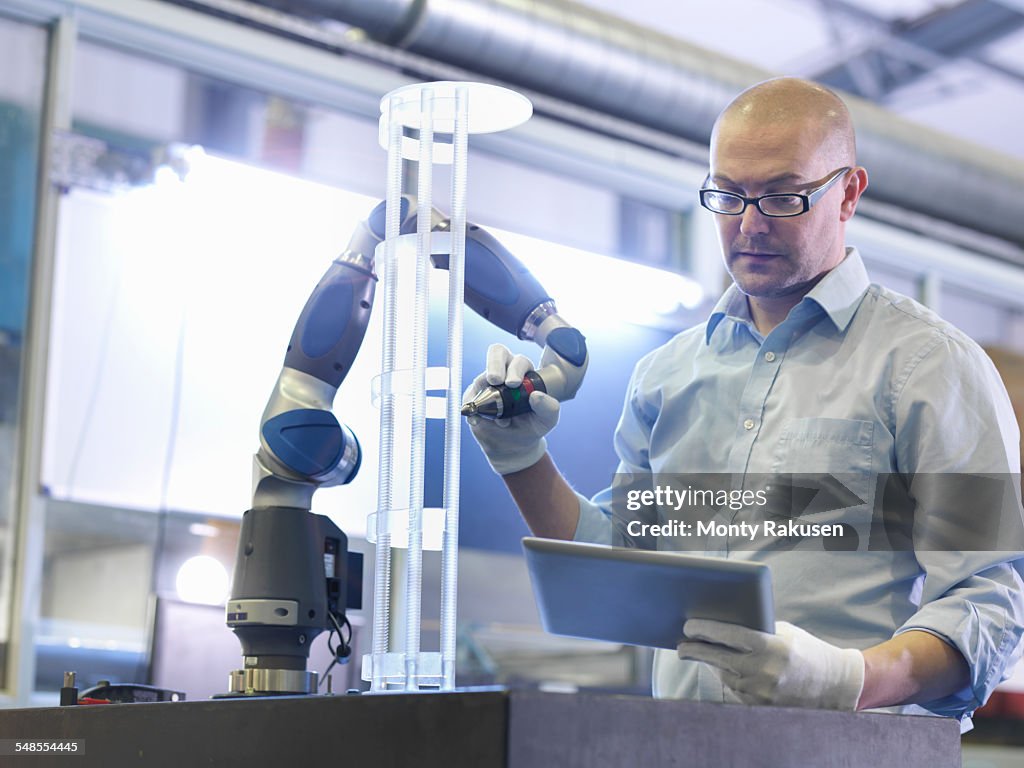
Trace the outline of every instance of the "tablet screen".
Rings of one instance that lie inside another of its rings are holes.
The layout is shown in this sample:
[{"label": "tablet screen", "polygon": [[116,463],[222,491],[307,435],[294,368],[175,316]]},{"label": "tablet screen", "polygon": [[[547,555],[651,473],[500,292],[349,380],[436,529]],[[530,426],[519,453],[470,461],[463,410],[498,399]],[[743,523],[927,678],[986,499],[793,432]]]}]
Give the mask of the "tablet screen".
[{"label": "tablet screen", "polygon": [[774,633],[774,615],[770,570],[762,564],[665,552],[618,548],[592,544],[528,537],[522,540],[535,597],[545,630],[555,634],[675,650],[683,638],[682,627],[688,618],[704,618],[740,624],[761,631]]}]

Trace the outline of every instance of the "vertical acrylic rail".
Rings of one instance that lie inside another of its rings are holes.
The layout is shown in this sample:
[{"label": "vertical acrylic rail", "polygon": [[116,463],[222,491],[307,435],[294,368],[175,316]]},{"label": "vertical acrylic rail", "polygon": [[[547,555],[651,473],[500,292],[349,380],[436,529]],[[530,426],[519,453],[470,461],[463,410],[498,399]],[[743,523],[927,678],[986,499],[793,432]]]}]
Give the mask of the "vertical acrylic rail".
[{"label": "vertical acrylic rail", "polygon": [[442,660],[442,690],[453,690],[455,686],[459,511],[460,487],[462,365],[463,361],[463,319],[467,181],[468,89],[459,86],[455,93],[455,115],[453,135],[453,158],[451,192],[451,250],[449,260],[448,336],[447,363],[449,378],[446,401],[443,505],[445,510],[445,523],[442,548],[440,647]]},{"label": "vertical acrylic rail", "polygon": [[431,251],[433,152],[433,94],[430,88],[424,88],[420,97],[419,162],[417,201],[417,227],[412,361],[413,389],[411,396],[412,418],[408,520],[408,538],[406,588],[405,688],[417,691],[419,683],[418,669],[420,648],[422,575],[424,476],[426,438],[426,376],[428,329],[429,275]]},{"label": "vertical acrylic rail", "polygon": [[[378,512],[376,516],[376,547],[374,593],[374,618],[372,636],[371,691],[385,691],[384,662],[389,649],[390,598],[391,576],[391,540],[389,511],[392,506],[392,478],[394,427],[394,396],[382,387],[380,403],[380,467],[378,479]],[[385,234],[386,262],[384,266],[383,311],[382,375],[385,382],[395,369],[397,341],[397,247],[401,218],[402,150],[403,125],[396,115],[400,101],[394,97],[389,103],[388,167]]]}]

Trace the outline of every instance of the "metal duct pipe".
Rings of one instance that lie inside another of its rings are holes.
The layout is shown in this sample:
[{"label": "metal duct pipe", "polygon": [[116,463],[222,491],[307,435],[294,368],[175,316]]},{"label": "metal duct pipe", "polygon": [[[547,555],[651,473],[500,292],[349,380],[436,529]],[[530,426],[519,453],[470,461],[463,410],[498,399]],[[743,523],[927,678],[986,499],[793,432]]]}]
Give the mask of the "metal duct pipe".
[{"label": "metal duct pipe", "polygon": [[[565,0],[266,0],[265,4],[292,11],[327,16],[363,29],[375,39],[420,54],[692,140],[707,143],[716,114],[744,87],[776,75]],[[860,160],[871,172],[870,197],[1024,245],[1024,216],[1019,215],[1024,194],[1024,163],[912,123],[861,99],[846,95],[858,131]]]}]

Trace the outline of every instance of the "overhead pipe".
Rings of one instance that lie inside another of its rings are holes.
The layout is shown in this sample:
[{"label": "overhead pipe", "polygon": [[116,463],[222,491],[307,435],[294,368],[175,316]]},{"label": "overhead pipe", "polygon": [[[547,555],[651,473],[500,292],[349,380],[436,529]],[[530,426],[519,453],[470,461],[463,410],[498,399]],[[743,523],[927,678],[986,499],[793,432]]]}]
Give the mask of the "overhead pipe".
[{"label": "overhead pipe", "polygon": [[[364,30],[374,40],[697,142],[707,143],[717,114],[740,90],[775,74],[566,0],[263,0],[263,4],[301,14],[328,17]],[[1024,217],[1019,214],[1024,194],[1024,162],[911,122],[857,97],[844,94],[858,131],[859,160],[871,173],[868,197],[1024,246]]]}]

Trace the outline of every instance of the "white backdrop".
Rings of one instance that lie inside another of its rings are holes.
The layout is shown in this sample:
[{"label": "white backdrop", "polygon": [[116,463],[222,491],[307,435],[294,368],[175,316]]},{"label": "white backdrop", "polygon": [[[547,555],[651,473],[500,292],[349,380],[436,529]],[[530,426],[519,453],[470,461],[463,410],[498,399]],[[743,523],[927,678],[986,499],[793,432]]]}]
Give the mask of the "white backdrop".
[{"label": "white backdrop", "polygon": [[[292,328],[311,290],[376,200],[299,179],[209,157],[199,157],[185,184],[164,176],[155,186],[112,197],[74,189],[63,202],[60,222],[45,430],[44,483],[54,497],[126,507],[186,510],[239,517],[251,501],[251,457],[258,445],[259,419],[281,367]],[[349,487],[322,490],[315,498],[315,511],[329,514],[351,534],[360,535],[376,499],[377,412],[370,405],[369,380],[379,367],[379,330],[373,320],[363,348],[336,399],[336,414],[361,437],[365,469]]]}]

